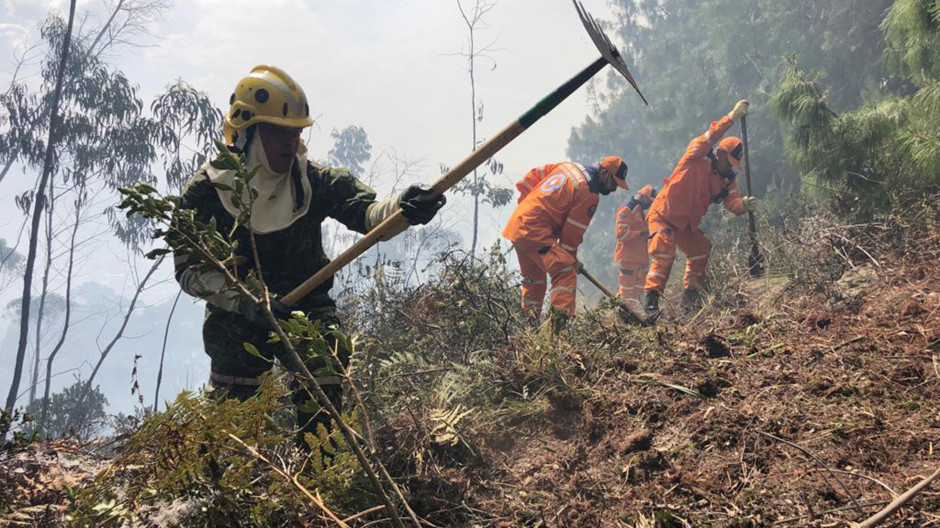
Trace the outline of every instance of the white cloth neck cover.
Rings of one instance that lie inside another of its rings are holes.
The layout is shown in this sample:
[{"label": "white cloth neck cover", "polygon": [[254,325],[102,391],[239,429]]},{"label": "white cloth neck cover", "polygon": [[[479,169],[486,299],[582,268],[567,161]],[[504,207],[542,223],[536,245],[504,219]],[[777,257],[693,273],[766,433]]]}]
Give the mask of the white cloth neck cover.
[{"label": "white cloth neck cover", "polygon": [[[283,230],[307,213],[311,199],[311,187],[306,174],[307,160],[307,149],[301,140],[294,163],[285,173],[275,173],[270,167],[261,138],[261,130],[259,126],[247,146],[246,168],[250,171],[257,167],[257,171],[249,184],[258,194],[252,206],[250,222],[252,231],[258,234],[264,234]],[[207,162],[203,167],[206,171],[211,182],[223,184],[232,188],[236,173],[236,170],[217,170]],[[215,188],[225,210],[236,219],[240,213],[240,207],[234,200],[233,191],[220,189],[217,185]],[[298,207],[296,199],[296,191],[291,178],[291,170],[299,170],[301,185],[303,189],[303,201]],[[245,203],[250,199],[246,192],[242,198]]]}]

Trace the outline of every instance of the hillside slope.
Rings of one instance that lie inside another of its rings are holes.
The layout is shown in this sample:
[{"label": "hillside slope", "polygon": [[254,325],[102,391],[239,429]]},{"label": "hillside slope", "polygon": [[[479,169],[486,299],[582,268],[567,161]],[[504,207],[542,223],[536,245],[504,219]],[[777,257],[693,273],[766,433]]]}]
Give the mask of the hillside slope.
[{"label": "hillside slope", "polygon": [[[742,293],[750,298],[742,307],[700,319],[692,326],[665,326],[648,333],[619,335],[595,350],[573,348],[569,353],[587,365],[581,379],[573,382],[582,398],[557,405],[538,420],[529,420],[496,433],[480,428],[472,438],[489,464],[449,482],[480,510],[492,513],[489,526],[831,526],[833,521],[865,518],[940,466],[936,445],[940,439],[940,273],[934,264],[876,269],[864,267],[848,272],[831,292],[812,294],[787,291],[778,280],[762,279],[743,285]],[[926,492],[898,517],[906,520],[893,526],[926,526],[940,522],[940,492]]]},{"label": "hillside slope", "polygon": [[[387,299],[363,298],[363,313],[373,324],[352,371],[373,421],[378,454],[418,515],[437,526],[494,527],[671,527],[844,526],[869,516],[940,465],[940,272],[932,261],[883,258],[851,266],[840,278],[810,289],[809,283],[781,277],[738,281],[699,314],[677,314],[655,328],[624,327],[605,306],[582,313],[561,333],[526,326],[514,311],[516,290],[499,264],[444,263],[438,285],[399,292],[387,284],[371,293]],[[284,393],[272,389],[245,404],[230,401],[220,406],[198,395],[182,395],[166,411],[147,418],[137,430],[106,444],[39,443],[0,458],[0,474],[9,485],[0,496],[0,519],[9,525],[86,526],[333,526],[293,483],[271,470],[273,463],[311,490],[352,526],[389,526],[353,457],[342,446],[328,469],[291,449],[291,432],[281,428]],[[890,526],[920,527],[940,524],[940,492],[934,485],[892,517]]]}]

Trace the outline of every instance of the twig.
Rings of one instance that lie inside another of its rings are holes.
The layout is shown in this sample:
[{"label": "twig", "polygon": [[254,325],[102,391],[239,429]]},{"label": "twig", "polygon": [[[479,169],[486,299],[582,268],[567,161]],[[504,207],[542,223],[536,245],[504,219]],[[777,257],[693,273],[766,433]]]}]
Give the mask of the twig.
[{"label": "twig", "polygon": [[863,336],[857,336],[848,340],[842,342],[836,345],[831,348],[832,352],[838,351],[840,349],[851,344],[853,344],[866,338],[867,336],[861,335]]},{"label": "twig", "polygon": [[376,377],[374,381],[378,382],[396,378],[407,377],[429,374],[440,372],[444,372],[453,370],[453,367],[442,367],[418,371],[394,374],[378,377]]},{"label": "twig", "polygon": [[347,523],[369,514],[372,513],[383,510],[386,507],[383,505],[378,505],[355,514],[344,519],[342,521]]},{"label": "twig", "polygon": [[821,468],[828,472],[839,484],[855,506],[853,506],[861,512],[861,506],[856,498],[852,494],[847,487],[838,476],[811,452],[799,445],[771,434],[760,431],[756,432],[760,434],[795,448],[807,455]]},{"label": "twig", "polygon": [[[286,352],[287,358],[297,366],[292,372],[300,381],[303,388],[320,403],[337,425],[367,476],[386,507],[393,523],[398,528],[404,528],[402,521],[372,466],[372,460],[364,453],[357,440],[357,435],[343,419],[340,412],[325,393],[274,316],[268,289],[264,281],[256,240],[250,224],[250,215],[253,201],[253,196],[247,205],[242,202],[242,207],[245,217],[249,219],[244,225],[249,235],[251,250],[263,295],[261,300],[221,262],[210,249],[179,228],[171,215],[161,211],[153,216],[175,234],[181,235],[182,241],[181,247],[188,247],[225,275],[227,284],[252,301],[262,305],[267,322],[275,332]],[[247,181],[243,161],[235,158],[239,177]],[[232,154],[222,146],[220,155],[231,160]],[[133,191],[126,191],[127,196],[133,196]],[[237,221],[232,230],[240,225]],[[393,487],[397,488],[392,480]]]},{"label": "twig", "polygon": [[[245,226],[248,232],[252,254],[262,289],[262,304],[265,316],[270,326],[274,329],[290,360],[295,363],[296,372],[291,368],[292,373],[299,379],[301,385],[308,395],[315,398],[327,412],[341,432],[386,508],[396,528],[405,528],[398,513],[371,464],[375,463],[383,470],[383,474],[407,509],[412,514],[411,510],[396,484],[378,460],[370,460],[360,446],[357,440],[358,436],[344,420],[341,413],[332,402],[307,366],[278,322],[272,310],[270,293],[263,276],[262,266],[258,251],[258,246],[254,231],[251,229],[250,218],[255,198],[249,193],[250,200],[245,211],[247,222]],[[245,285],[236,281],[236,286],[244,293],[250,293]],[[238,166],[239,177],[244,173],[244,167]],[[416,528],[420,528],[420,524],[413,518]],[[296,485],[300,486],[295,477],[294,481]],[[216,259],[216,266],[222,266]]]},{"label": "twig", "polygon": [[855,472],[846,471],[837,469],[833,469],[832,471],[842,474],[858,477],[863,479],[868,480],[879,485],[886,490],[891,494],[892,499],[896,498],[899,495],[893,489],[883,482],[873,477],[859,473]]},{"label": "twig", "polygon": [[229,433],[228,436],[244,447],[253,456],[267,465],[280,476],[289,482],[327,515],[332,520],[338,525],[344,528],[350,528],[349,525],[339,518],[319,499],[315,496],[295,478],[288,475],[258,451],[233,434]]},{"label": "twig", "polygon": [[940,475],[940,467],[933,474],[925,478],[893,501],[880,511],[859,524],[853,525],[853,528],[872,528],[878,525],[902,506],[908,502]]},{"label": "twig", "polygon": [[[334,421],[368,477],[374,488],[387,508],[394,525],[398,528],[405,528],[403,523],[377,475],[371,465],[372,460],[368,458],[358,443],[356,434],[343,419],[342,415],[326,394],[298,353],[272,312],[267,287],[263,285],[265,315],[270,325],[274,329],[290,360],[294,362],[297,370],[294,374],[300,381],[303,388],[320,403]],[[255,262],[260,264],[257,251],[257,244],[253,232],[249,230],[249,234],[252,250],[255,257]],[[237,286],[242,290],[248,291],[240,282]],[[391,481],[393,488],[398,493],[398,487]],[[403,499],[399,492],[399,498]]]},{"label": "twig", "polygon": [[[855,508],[855,506],[844,506],[838,508],[792,517],[774,522],[773,524],[776,525],[786,524],[808,518],[813,518],[828,514],[835,513]],[[873,501],[862,504],[863,507],[873,506],[877,506],[889,503],[889,500],[876,500],[878,501]]]}]

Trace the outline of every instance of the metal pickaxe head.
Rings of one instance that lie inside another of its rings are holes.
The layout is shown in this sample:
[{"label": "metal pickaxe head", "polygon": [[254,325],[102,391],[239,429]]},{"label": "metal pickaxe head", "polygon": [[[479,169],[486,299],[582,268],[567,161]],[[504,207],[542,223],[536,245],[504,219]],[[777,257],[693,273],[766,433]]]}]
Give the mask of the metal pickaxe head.
[{"label": "metal pickaxe head", "polygon": [[572,0],[575,6],[580,18],[592,40],[600,52],[604,59],[618,71],[633,87],[645,103],[649,105],[648,101],[645,99],[618,49],[614,46],[596,21],[587,11],[579,0]]}]

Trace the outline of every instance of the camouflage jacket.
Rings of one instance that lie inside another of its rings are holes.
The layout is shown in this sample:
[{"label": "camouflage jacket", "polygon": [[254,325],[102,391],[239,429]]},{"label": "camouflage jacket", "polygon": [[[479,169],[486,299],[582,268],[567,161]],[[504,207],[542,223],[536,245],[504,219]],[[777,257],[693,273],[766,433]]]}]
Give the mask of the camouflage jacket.
[{"label": "camouflage jacket", "polygon": [[[263,277],[270,290],[279,296],[285,295],[330,262],[322,247],[321,224],[327,217],[336,219],[350,229],[362,233],[366,232],[366,211],[376,198],[376,193],[343,169],[327,168],[311,162],[308,166],[306,175],[310,180],[312,195],[308,213],[283,230],[271,233],[255,235]],[[176,277],[186,292],[207,299],[207,315],[203,329],[204,340],[208,351],[213,348],[241,350],[244,342],[264,343],[264,335],[251,328],[240,314],[233,312],[231,306],[224,310],[225,302],[213,302],[212,295],[197,292],[187,286],[186,274],[191,272],[186,257],[176,256],[175,263]],[[235,220],[224,208],[218,194],[203,170],[193,176],[183,191],[182,207],[196,210],[197,220],[207,223],[214,217],[219,233],[225,234],[230,232]],[[328,324],[338,323],[335,314],[335,302],[328,296],[333,283],[332,277],[293,306]],[[245,263],[238,266],[239,278],[244,279],[249,270],[256,269],[247,230],[242,227],[235,231],[234,238],[238,240],[238,254],[245,258]]]}]

